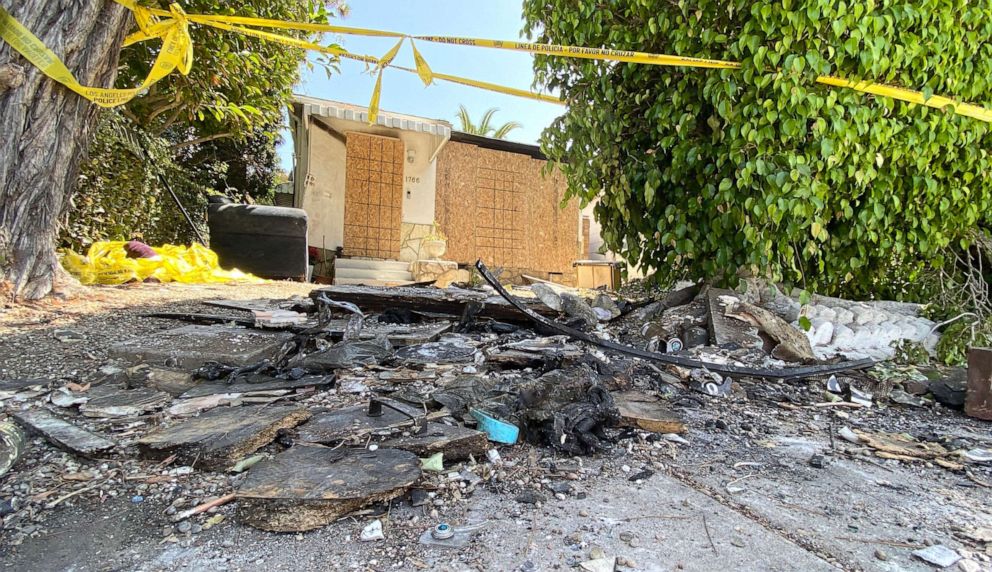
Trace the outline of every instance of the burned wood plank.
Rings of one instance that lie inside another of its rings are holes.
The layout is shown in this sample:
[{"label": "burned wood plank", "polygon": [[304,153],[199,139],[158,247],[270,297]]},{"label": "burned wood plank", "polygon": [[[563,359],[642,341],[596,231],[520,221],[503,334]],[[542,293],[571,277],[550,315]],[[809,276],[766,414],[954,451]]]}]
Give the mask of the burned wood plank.
[{"label": "burned wood plank", "polygon": [[408,416],[388,408],[383,408],[382,415],[377,417],[369,417],[367,405],[353,406],[315,415],[308,423],[299,429],[298,436],[299,441],[311,443],[331,444],[346,438],[364,436],[375,431],[413,425],[410,417],[420,420],[424,417],[424,412],[396,401],[383,399],[382,401],[407,413]]},{"label": "burned wood plank", "polygon": [[18,391],[34,387],[46,387],[53,382],[51,379],[22,379],[0,380],[0,394],[4,394],[8,393],[12,394]]},{"label": "burned wood plank", "polygon": [[484,455],[488,447],[488,441],[485,433],[459,426],[453,426],[440,423],[428,423],[426,431],[422,433],[388,439],[380,444],[384,447],[404,450],[414,453],[419,457],[428,457],[439,452],[443,453],[444,460],[458,461],[466,459],[471,455],[480,458]]},{"label": "burned wood plank", "polygon": [[[492,296],[483,292],[453,288],[441,289],[402,287],[382,288],[346,285],[336,285],[315,290],[309,295],[315,299],[322,294],[333,300],[353,303],[366,313],[374,313],[383,311],[389,308],[408,308],[418,311],[460,316],[467,305],[473,302],[482,302],[484,306],[479,315],[502,321],[519,323],[528,321],[514,307],[498,296]],[[528,305],[538,313],[552,315],[553,311],[535,301]]]},{"label": "burned wood plank", "polygon": [[141,454],[147,458],[162,459],[175,454],[179,463],[198,466],[208,470],[223,470],[273,440],[280,429],[292,428],[309,418],[311,414],[305,409],[291,405],[228,407],[211,410],[199,416],[169,427],[153,431],[137,442]]},{"label": "burned wood plank", "polygon": [[178,367],[193,369],[211,361],[237,366],[248,366],[275,355],[283,343],[293,338],[292,334],[283,332],[271,332],[220,325],[210,326],[189,325],[116,343],[109,350],[113,356],[127,359],[133,363],[163,364],[168,361],[174,361]]},{"label": "burned wood plank", "polygon": [[70,452],[86,457],[110,450],[116,446],[115,442],[83,429],[43,409],[32,409],[12,413],[15,420],[25,428],[28,432],[41,435],[54,445]]},{"label": "burned wood plank", "polygon": [[621,425],[658,433],[685,433],[687,429],[683,420],[673,412],[658,398],[639,391],[613,393],[614,400],[620,414]]},{"label": "burned wood plank", "polygon": [[710,340],[715,346],[735,346],[761,349],[765,342],[759,337],[759,328],[748,322],[727,315],[728,308],[734,304],[739,303],[740,299],[733,291],[714,288],[710,288],[706,295],[709,318]]},{"label": "burned wood plank", "polygon": [[[450,322],[444,322],[420,324],[397,324],[381,323],[369,319],[364,325],[358,339],[365,340],[370,340],[380,336],[385,336],[394,347],[425,343],[437,340],[439,336],[451,330],[454,325]],[[336,319],[328,322],[324,329],[328,333],[336,340],[342,339],[349,320]]]},{"label": "burned wood plank", "polygon": [[420,463],[415,454],[394,449],[379,449],[373,452],[362,449],[333,449],[315,446],[297,445],[271,459],[263,461],[253,467],[236,493],[238,504],[236,516],[240,521],[259,529],[277,532],[303,531],[318,528],[366,505],[391,499],[403,494],[421,475]]},{"label": "burned wood plank", "polygon": [[110,394],[93,398],[80,406],[80,411],[85,417],[116,418],[131,417],[140,415],[146,412],[161,408],[170,402],[172,398],[170,394],[150,388],[138,388],[115,392]]},{"label": "burned wood plank", "polygon": [[967,373],[968,379],[964,409],[967,415],[976,418],[987,420],[992,420],[992,349],[988,348],[974,347],[969,349]]},{"label": "burned wood plank", "polygon": [[24,434],[18,425],[12,422],[4,422],[0,424],[0,478],[2,478],[17,462],[26,449],[26,439]]},{"label": "burned wood plank", "polygon": [[171,312],[140,313],[140,317],[175,320],[180,321],[203,325],[230,324],[246,327],[253,327],[255,323],[254,320],[234,317],[225,315],[194,313]]},{"label": "burned wood plank", "polygon": [[199,380],[195,380],[190,372],[177,369],[145,365],[134,368],[133,373],[129,373],[127,379],[128,388],[146,387],[178,396],[201,383]]},{"label": "burned wood plank", "polygon": [[263,391],[284,390],[290,390],[313,386],[325,386],[334,383],[335,375],[307,375],[298,379],[292,380],[273,378],[266,376],[255,376],[244,381],[230,384],[226,383],[205,383],[191,388],[179,396],[185,399],[223,393],[239,393],[246,394]]},{"label": "burned wood plank", "polygon": [[637,322],[644,322],[652,319],[660,315],[666,310],[687,304],[694,300],[700,292],[701,288],[699,284],[695,284],[684,288],[670,292],[661,299],[641,305],[631,304],[630,308],[621,315],[628,315]]},{"label": "burned wood plank", "polygon": [[756,368],[728,365],[706,362],[676,355],[662,354],[632,347],[608,340],[603,340],[548,319],[527,308],[509,294],[491,273],[482,261],[478,260],[475,266],[487,282],[508,301],[538,324],[576,339],[593,345],[628,355],[658,362],[692,368],[705,368],[722,374],[774,379],[787,379],[817,375],[823,375],[864,368],[874,365],[874,360],[866,359],[823,365],[775,369],[767,368]]},{"label": "burned wood plank", "polygon": [[487,356],[486,361],[487,365],[503,370],[535,368],[539,368],[551,358],[540,353],[510,349],[497,352]]},{"label": "burned wood plank", "polygon": [[478,350],[474,347],[458,339],[446,339],[441,341],[407,346],[401,348],[395,352],[395,359],[404,365],[451,364],[472,363]]}]

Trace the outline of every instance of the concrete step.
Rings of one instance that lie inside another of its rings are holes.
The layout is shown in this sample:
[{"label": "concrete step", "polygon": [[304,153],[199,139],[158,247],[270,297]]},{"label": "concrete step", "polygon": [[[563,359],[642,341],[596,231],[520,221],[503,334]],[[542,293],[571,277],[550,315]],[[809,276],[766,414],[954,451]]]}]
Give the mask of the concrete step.
[{"label": "concrete step", "polygon": [[343,279],[369,279],[391,281],[413,281],[413,276],[409,271],[403,270],[395,270],[391,269],[342,267],[338,266],[335,269],[335,277]]},{"label": "concrete step", "polygon": [[336,258],[335,263],[336,270],[344,268],[355,269],[360,268],[382,270],[400,271],[409,272],[409,262],[398,261],[394,260],[378,260],[350,258]]},{"label": "concrete step", "polygon": [[400,286],[404,286],[415,283],[411,280],[401,281],[388,281],[371,279],[351,278],[335,278],[334,283],[336,285],[354,285],[377,286],[387,287]]}]

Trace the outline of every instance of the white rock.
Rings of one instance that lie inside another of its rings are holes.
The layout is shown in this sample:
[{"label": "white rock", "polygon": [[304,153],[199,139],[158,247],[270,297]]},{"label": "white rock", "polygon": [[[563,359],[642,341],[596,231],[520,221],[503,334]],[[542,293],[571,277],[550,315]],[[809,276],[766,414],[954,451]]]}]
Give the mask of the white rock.
[{"label": "white rock", "polygon": [[834,334],[831,343],[831,347],[841,350],[851,349],[853,348],[852,344],[854,340],[854,333],[852,329],[845,325],[841,324],[835,326]]},{"label": "white rock", "polygon": [[600,558],[597,559],[581,562],[579,567],[588,572],[614,572],[616,565],[616,558]]},{"label": "white rock", "polygon": [[838,325],[846,325],[852,323],[854,320],[854,313],[847,309],[843,308],[835,308],[835,317],[834,322],[835,326]]},{"label": "white rock", "polygon": [[958,564],[958,568],[963,572],[981,572],[981,565],[973,560],[961,560]]},{"label": "white rock", "polygon": [[818,318],[813,324],[811,331],[813,331],[813,335],[811,339],[811,345],[818,346],[824,346],[829,345],[833,337],[834,327],[832,323]]},{"label": "white rock", "polygon": [[383,533],[381,521],[377,519],[371,522],[363,528],[360,534],[360,541],[367,542],[381,540],[385,538]]}]

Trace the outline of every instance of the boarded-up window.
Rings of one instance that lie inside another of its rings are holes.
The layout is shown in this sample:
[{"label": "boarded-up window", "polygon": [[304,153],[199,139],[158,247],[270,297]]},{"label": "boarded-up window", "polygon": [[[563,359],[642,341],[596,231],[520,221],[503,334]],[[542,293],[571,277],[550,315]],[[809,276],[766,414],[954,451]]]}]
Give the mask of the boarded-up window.
[{"label": "boarded-up window", "polygon": [[572,263],[581,251],[580,221],[577,201],[570,201],[563,210],[560,205],[566,190],[565,178],[556,169],[546,176],[541,174],[546,162],[522,154],[483,148],[470,144],[451,141],[442,150],[438,157],[435,219],[449,238],[445,258],[464,264],[473,264],[478,257],[491,266],[518,270],[541,277],[556,273],[571,276],[574,272]]},{"label": "boarded-up window", "polygon": [[344,248],[345,255],[390,259],[395,259],[399,257],[402,199],[402,186],[404,146],[401,140],[353,132],[347,134]]},{"label": "boarded-up window", "polygon": [[524,200],[516,172],[502,168],[487,168],[483,167],[478,169],[476,182],[477,194],[477,218],[478,222],[475,235],[476,249],[480,257],[498,266],[519,266],[523,261],[524,238],[523,234]]}]

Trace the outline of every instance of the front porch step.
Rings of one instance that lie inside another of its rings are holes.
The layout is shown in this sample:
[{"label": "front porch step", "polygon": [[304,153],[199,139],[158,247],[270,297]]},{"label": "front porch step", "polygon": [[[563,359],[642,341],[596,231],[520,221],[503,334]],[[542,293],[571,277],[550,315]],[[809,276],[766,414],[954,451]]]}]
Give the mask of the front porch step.
[{"label": "front porch step", "polygon": [[341,267],[335,266],[335,278],[340,279],[368,279],[388,281],[413,281],[413,276],[409,271],[403,270],[395,270],[389,269]]},{"label": "front porch step", "polygon": [[407,262],[392,260],[378,260],[350,258],[336,258],[335,263],[336,270],[345,268],[352,269],[365,269],[386,270],[408,272],[410,264]]},{"label": "front porch step", "polygon": [[376,286],[385,287],[406,286],[415,283],[411,280],[399,281],[389,281],[372,279],[354,278],[334,278],[334,285],[353,285]]}]

